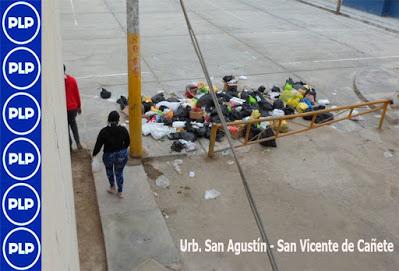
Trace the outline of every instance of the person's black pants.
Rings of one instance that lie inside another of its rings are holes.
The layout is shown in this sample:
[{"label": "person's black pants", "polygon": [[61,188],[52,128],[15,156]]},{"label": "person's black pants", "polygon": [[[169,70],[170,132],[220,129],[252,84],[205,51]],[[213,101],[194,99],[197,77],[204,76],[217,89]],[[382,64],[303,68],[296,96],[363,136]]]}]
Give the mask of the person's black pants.
[{"label": "person's black pants", "polygon": [[[69,110],[71,111],[67,111],[68,124],[68,130],[69,136],[70,146],[72,146],[72,140],[70,132],[70,130],[71,128],[73,135],[74,139],[77,145],[81,144],[80,143],[80,141],[78,129],[76,121],[76,117],[78,112],[78,110]],[[70,128],[69,130],[69,126]]]}]

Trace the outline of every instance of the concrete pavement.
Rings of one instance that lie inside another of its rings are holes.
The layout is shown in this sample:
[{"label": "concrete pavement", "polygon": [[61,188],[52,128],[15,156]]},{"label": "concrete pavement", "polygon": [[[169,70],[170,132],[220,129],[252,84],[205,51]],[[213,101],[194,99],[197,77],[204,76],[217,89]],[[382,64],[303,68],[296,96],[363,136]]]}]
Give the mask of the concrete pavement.
[{"label": "concrete pavement", "polygon": [[115,195],[110,194],[105,190],[109,187],[104,169],[94,174],[97,195],[103,230],[107,256],[108,271],[132,270],[150,259],[168,267],[177,267],[180,263],[180,256],[173,242],[163,217],[154,199],[153,193],[151,192],[147,178],[142,166],[127,166],[125,172],[125,198],[120,199]]}]

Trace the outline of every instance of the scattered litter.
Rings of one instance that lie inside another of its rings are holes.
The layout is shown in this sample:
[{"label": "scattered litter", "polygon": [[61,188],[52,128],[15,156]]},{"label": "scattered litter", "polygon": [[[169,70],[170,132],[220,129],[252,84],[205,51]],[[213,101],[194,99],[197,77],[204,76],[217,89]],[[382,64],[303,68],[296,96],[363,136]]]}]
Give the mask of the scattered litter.
[{"label": "scattered litter", "polygon": [[189,173],[189,177],[194,178],[196,174],[195,173],[194,171],[190,171]]},{"label": "scattered litter", "polygon": [[387,158],[392,158],[393,156],[392,152],[389,151],[385,151],[387,152],[384,152],[384,157]]},{"label": "scattered litter", "polygon": [[115,102],[118,103],[120,106],[120,110],[124,110],[128,105],[128,99],[124,96],[120,96],[120,98]]},{"label": "scattered litter", "polygon": [[230,160],[231,161],[227,161],[228,166],[229,165],[233,165],[234,163],[234,161]]},{"label": "scattered litter", "polygon": [[180,153],[185,147],[183,143],[178,140],[179,141],[174,141],[171,146],[171,149],[172,151]]},{"label": "scattered litter", "polygon": [[162,175],[158,177],[155,182],[156,182],[156,186],[157,186],[161,188],[166,189],[168,186],[169,188],[170,183],[169,179],[166,176]]},{"label": "scattered litter", "polygon": [[226,150],[222,151],[222,156],[227,156],[231,154],[230,150]]},{"label": "scattered litter", "polygon": [[240,77],[239,75],[239,80],[246,80],[249,78],[246,76],[241,75]]},{"label": "scattered litter", "polygon": [[[359,121],[363,120],[363,117],[359,115],[357,116],[352,116],[350,120],[355,121]],[[356,115],[360,113],[359,112],[358,110],[353,110],[352,113],[352,115]]]},{"label": "scattered litter", "polygon": [[204,196],[205,200],[215,199],[221,195],[222,194],[218,191],[214,189],[209,190],[205,191],[205,192]]},{"label": "scattered litter", "polygon": [[159,197],[159,194],[155,192],[153,192],[153,194],[155,197]]},{"label": "scattered litter", "polygon": [[186,151],[187,152],[192,152],[196,150],[197,150],[197,144],[193,142],[187,141],[182,139],[178,140],[183,144]]},{"label": "scattered litter", "polygon": [[173,165],[174,168],[178,174],[181,174],[182,172],[180,165],[184,164],[183,163],[183,161],[179,159],[175,159],[177,160],[174,160]]},{"label": "scattered litter", "polygon": [[330,101],[327,99],[319,99],[318,102],[319,105],[324,105],[325,106],[330,104]]},{"label": "scattered litter", "polygon": [[97,157],[93,157],[92,164],[92,171],[93,173],[98,172],[100,171],[102,167],[100,162],[98,158]]},{"label": "scattered litter", "polygon": [[104,99],[109,99],[111,96],[112,95],[111,92],[107,91],[105,88],[101,88],[100,97]]},{"label": "scattered litter", "polygon": [[329,126],[334,129],[337,129],[337,127],[333,125]]},{"label": "scattered litter", "polygon": [[162,214],[165,218],[166,219],[170,218],[169,217],[169,216],[164,209],[163,211],[162,209]]}]

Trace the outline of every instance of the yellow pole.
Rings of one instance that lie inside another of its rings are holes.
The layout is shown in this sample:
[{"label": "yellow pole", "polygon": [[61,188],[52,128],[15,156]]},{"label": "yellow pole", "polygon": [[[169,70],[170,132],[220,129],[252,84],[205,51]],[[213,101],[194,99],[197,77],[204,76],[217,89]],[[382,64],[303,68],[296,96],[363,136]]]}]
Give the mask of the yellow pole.
[{"label": "yellow pole", "polygon": [[129,119],[130,139],[131,143],[130,148],[130,156],[136,158],[142,158],[142,134],[141,119],[142,115],[141,92],[141,71],[140,48],[139,18],[139,0],[127,0],[127,36],[128,58],[128,85],[129,107]]}]

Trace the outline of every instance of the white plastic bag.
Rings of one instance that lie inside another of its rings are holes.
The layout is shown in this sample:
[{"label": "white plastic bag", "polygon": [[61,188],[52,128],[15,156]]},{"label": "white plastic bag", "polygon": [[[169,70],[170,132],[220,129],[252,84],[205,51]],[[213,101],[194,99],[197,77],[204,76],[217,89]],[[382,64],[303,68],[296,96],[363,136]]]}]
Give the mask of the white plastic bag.
[{"label": "white plastic bag", "polygon": [[155,182],[156,182],[156,185],[161,188],[166,189],[168,186],[169,188],[170,183],[169,179],[166,176],[162,175],[158,177]]},{"label": "white plastic bag", "polygon": [[175,128],[184,128],[186,126],[186,122],[184,121],[175,121],[172,123],[172,127]]},{"label": "white plastic bag", "polygon": [[162,106],[164,106],[168,108],[174,112],[176,111],[181,104],[181,102],[173,102],[163,101],[156,104],[157,109],[158,108]]},{"label": "white plastic bag", "polygon": [[92,172],[95,173],[100,171],[102,167],[101,163],[97,157],[93,157],[92,164]]},{"label": "white plastic bag", "polygon": [[182,139],[178,140],[183,144],[184,144],[184,145],[186,152],[192,152],[196,150],[197,150],[197,144],[193,142],[187,141]]},{"label": "white plastic bag", "polygon": [[155,123],[157,124],[152,126],[151,135],[155,140],[159,140],[163,138],[173,132],[175,132],[175,129],[172,129],[166,126],[161,123]]},{"label": "white plastic bag", "polygon": [[154,125],[154,123],[143,123],[142,126],[142,135],[146,136],[150,135]]},{"label": "white plastic bag", "polygon": [[319,105],[325,106],[330,104],[330,101],[327,99],[319,99],[318,102]]},{"label": "white plastic bag", "polygon": [[272,112],[272,116],[275,117],[280,117],[285,115],[284,111],[279,109],[274,109]]},{"label": "white plastic bag", "polygon": [[214,189],[209,190],[205,191],[205,192],[204,196],[205,200],[215,199],[221,195],[222,194],[218,191]]}]

